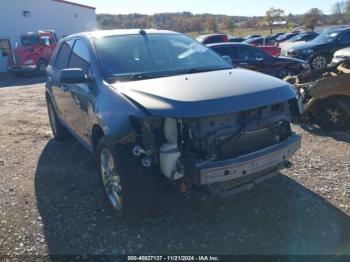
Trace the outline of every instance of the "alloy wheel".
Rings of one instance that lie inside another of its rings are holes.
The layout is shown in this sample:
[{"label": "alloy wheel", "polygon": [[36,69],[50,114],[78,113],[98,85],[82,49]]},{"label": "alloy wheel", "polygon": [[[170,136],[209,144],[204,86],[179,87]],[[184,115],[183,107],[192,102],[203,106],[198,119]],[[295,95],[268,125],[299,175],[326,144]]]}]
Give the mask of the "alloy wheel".
[{"label": "alloy wheel", "polygon": [[100,154],[100,165],[103,184],[109,200],[115,210],[122,210],[122,187],[120,177],[118,174],[113,156],[109,149],[103,147]]},{"label": "alloy wheel", "polygon": [[326,67],[327,65],[327,59],[323,56],[319,56],[315,57],[312,61],[312,65],[315,70],[322,69]]}]

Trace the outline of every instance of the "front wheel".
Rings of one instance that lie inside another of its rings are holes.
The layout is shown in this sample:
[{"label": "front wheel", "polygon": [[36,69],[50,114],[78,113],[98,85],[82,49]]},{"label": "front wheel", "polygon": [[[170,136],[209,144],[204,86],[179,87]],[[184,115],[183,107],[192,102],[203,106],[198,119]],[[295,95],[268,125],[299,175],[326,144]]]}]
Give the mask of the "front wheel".
[{"label": "front wheel", "polygon": [[150,212],[153,206],[155,197],[155,181],[151,169],[142,167],[139,159],[132,154],[132,147],[128,145],[117,145],[107,138],[102,138],[99,142],[97,148],[97,158],[99,169],[99,173],[107,198],[113,209],[117,217],[127,217],[132,218],[145,216]]},{"label": "front wheel", "polygon": [[45,60],[40,60],[37,65],[37,74],[40,76],[45,76],[46,74],[46,69],[48,65],[48,62]]},{"label": "front wheel", "polygon": [[312,58],[310,63],[313,70],[317,71],[318,70],[326,68],[327,64],[328,64],[327,61],[327,57],[321,54],[317,55],[313,58]]}]

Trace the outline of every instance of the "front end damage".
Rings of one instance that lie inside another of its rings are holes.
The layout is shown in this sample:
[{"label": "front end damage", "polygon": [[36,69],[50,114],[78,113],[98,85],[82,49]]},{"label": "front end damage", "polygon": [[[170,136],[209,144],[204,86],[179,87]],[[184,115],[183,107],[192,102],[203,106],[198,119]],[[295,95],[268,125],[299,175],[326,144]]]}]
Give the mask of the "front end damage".
[{"label": "front end damage", "polygon": [[129,117],[136,134],[133,154],[139,157],[141,164],[146,168],[154,167],[169,180],[174,181],[180,188],[182,192],[190,192],[195,189],[219,196],[224,197],[252,188],[256,184],[271,177],[284,166],[288,159],[297,151],[301,144],[301,138],[292,132],[290,124],[294,118],[297,105],[296,98],[288,101],[250,110],[213,116],[203,117],[168,118],[150,118],[145,120]]}]

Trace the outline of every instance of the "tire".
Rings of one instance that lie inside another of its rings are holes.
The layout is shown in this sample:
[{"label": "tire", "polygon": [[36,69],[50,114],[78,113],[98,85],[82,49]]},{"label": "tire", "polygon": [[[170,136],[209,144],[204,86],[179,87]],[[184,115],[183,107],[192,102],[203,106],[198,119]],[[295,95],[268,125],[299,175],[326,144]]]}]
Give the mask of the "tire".
[{"label": "tire", "polygon": [[56,139],[60,141],[64,141],[68,139],[70,136],[70,134],[66,127],[62,125],[56,113],[53,105],[51,101],[52,100],[47,99],[47,103],[48,113],[49,118],[52,131],[53,134],[55,138]]},{"label": "tire", "polygon": [[315,55],[310,61],[311,68],[316,71],[322,69],[326,68],[327,64],[328,64],[328,60],[326,56],[321,54],[317,54],[319,55]]},{"label": "tire", "polygon": [[39,62],[37,64],[36,70],[38,75],[41,76],[45,76],[46,74],[46,69],[48,65],[48,62],[45,60],[39,60]]},{"label": "tire", "polygon": [[155,201],[156,184],[156,180],[153,174],[152,169],[148,169],[141,166],[140,160],[132,154],[132,145],[115,145],[109,138],[103,137],[98,143],[96,153],[101,181],[106,193],[107,198],[118,218],[126,218],[133,219],[143,217],[148,215],[152,209]]},{"label": "tire", "polygon": [[277,73],[276,77],[280,78],[281,79],[285,79],[287,77],[294,76],[296,75],[295,72],[287,68],[285,68],[283,69]]},{"label": "tire", "polygon": [[350,114],[346,109],[344,105],[341,101],[340,99],[335,100],[334,98],[334,100],[324,101],[319,103],[318,110],[317,121],[321,128],[326,130],[333,131],[338,131],[343,130],[349,127],[350,123]]}]

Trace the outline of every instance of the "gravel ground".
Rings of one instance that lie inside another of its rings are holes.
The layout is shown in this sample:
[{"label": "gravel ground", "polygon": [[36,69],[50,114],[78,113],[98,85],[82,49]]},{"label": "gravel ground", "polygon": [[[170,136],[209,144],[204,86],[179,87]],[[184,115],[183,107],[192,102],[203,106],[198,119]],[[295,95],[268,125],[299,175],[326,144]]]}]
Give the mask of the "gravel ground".
[{"label": "gravel ground", "polygon": [[74,140],[60,143],[53,139],[48,121],[42,79],[0,80],[0,255],[29,254],[51,255],[64,254],[233,254],[350,254],[350,135],[345,133],[324,134],[316,128],[307,125],[294,127],[295,131],[303,135],[303,147],[294,158],[292,167],[281,174],[250,191],[225,200],[211,200],[204,203],[185,199],[169,189],[160,192],[156,212],[150,218],[133,223],[117,220],[112,214],[99,183],[96,166],[93,157]]}]

